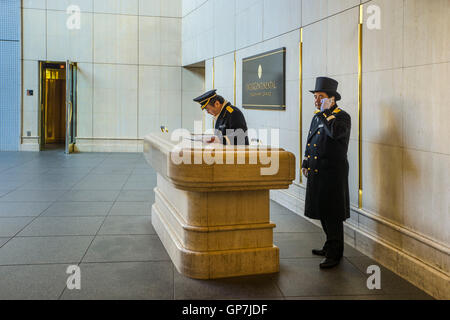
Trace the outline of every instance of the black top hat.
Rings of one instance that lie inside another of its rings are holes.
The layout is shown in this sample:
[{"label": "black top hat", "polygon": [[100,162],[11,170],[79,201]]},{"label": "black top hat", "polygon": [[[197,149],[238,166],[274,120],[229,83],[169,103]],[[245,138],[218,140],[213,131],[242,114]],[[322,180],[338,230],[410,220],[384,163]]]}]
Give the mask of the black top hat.
[{"label": "black top hat", "polygon": [[316,79],[315,90],[311,90],[309,91],[313,93],[318,92],[324,92],[328,94],[330,96],[335,96],[335,100],[337,101],[341,99],[340,95],[337,91],[338,83],[339,82],[331,78],[325,77],[317,77]]}]

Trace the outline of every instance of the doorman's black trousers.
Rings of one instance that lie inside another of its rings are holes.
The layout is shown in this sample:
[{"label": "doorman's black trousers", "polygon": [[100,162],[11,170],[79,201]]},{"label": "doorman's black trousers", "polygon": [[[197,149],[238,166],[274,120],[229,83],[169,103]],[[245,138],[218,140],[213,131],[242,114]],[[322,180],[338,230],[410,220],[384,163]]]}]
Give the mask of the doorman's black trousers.
[{"label": "doorman's black trousers", "polygon": [[344,240],[343,221],[334,214],[324,214],[320,220],[324,231],[326,235],[326,242],[323,248],[326,252],[326,258],[338,259],[342,258],[344,249]]}]

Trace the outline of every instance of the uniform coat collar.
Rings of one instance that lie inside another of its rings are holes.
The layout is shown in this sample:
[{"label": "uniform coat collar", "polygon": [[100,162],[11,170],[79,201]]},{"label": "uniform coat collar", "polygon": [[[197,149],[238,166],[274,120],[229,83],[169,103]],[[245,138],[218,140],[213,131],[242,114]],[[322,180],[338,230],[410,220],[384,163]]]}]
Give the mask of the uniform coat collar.
[{"label": "uniform coat collar", "polygon": [[215,116],[215,117],[216,122],[218,118],[224,113],[226,109],[225,108],[229,103],[226,99],[223,104],[220,112],[219,112],[217,116]]}]

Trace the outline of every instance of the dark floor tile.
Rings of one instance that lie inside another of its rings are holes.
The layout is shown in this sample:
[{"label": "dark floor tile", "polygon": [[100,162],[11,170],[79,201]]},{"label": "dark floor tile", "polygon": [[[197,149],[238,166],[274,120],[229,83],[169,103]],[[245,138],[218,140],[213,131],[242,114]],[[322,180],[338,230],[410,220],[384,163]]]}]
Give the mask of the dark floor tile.
[{"label": "dark floor tile", "polygon": [[218,299],[260,299],[279,298],[283,296],[277,286],[273,275],[265,275],[238,277],[221,279],[203,280],[192,279],[182,275],[175,270],[174,284],[175,286],[175,299],[203,299],[207,300]]},{"label": "dark floor tile", "polygon": [[98,174],[119,175],[129,175],[132,173],[133,169],[134,168],[122,165],[109,166],[105,165],[100,165],[92,170],[89,174]]},{"label": "dark floor tile", "polygon": [[39,215],[48,208],[51,204],[51,202],[0,202],[0,217],[34,217]]},{"label": "dark floor tile", "polygon": [[[306,233],[302,232],[298,233],[291,232],[285,233],[280,233],[274,232],[274,242],[280,249],[280,258],[319,257],[311,253],[312,249],[322,249],[326,239],[324,232],[310,233]],[[344,257],[363,257],[366,256],[346,243],[344,245]]]},{"label": "dark floor tile", "polygon": [[70,168],[52,168],[48,170],[47,174],[59,175],[63,175],[68,173],[73,174],[85,175],[89,173],[89,172],[93,170],[93,168],[89,167],[74,167]]},{"label": "dark floor tile", "polygon": [[146,162],[144,165],[145,166],[137,166],[133,169],[132,174],[133,175],[152,175],[156,177],[156,173],[154,169],[150,167]]},{"label": "dark floor tile", "polygon": [[105,217],[47,217],[43,216],[36,219],[17,235],[20,237],[29,236],[80,236],[95,235],[99,229]]},{"label": "dark floor tile", "polygon": [[57,200],[61,195],[68,190],[54,189],[56,190],[16,190],[0,198],[0,202],[10,201],[13,202],[52,202]]},{"label": "dark floor tile", "polygon": [[3,237],[1,238],[0,239],[0,248],[11,238],[7,237]]},{"label": "dark floor tile", "polygon": [[298,216],[286,214],[284,215],[271,215],[270,220],[276,224],[274,232],[308,232],[306,233],[315,232],[322,232],[321,228],[316,226],[310,222]]},{"label": "dark floor tile", "polygon": [[44,212],[42,216],[60,216],[58,217],[69,216],[85,217],[92,216],[106,216],[112,206],[112,202],[55,202]]},{"label": "dark floor tile", "polygon": [[70,190],[78,181],[77,179],[76,181],[65,179],[61,177],[59,181],[54,181],[48,180],[46,181],[41,179],[38,181],[31,181],[25,184],[18,188],[18,190]]},{"label": "dark floor tile", "polygon": [[32,265],[10,266],[0,266],[0,300],[50,300],[54,300],[58,299],[63,290],[66,286],[66,282],[68,275],[66,273],[67,265],[63,264],[51,265]]},{"label": "dark floor tile", "polygon": [[96,299],[111,300],[138,300],[161,299],[173,299],[173,269],[171,262],[126,262],[124,263],[83,263],[80,265],[82,277],[81,280],[81,290],[65,290],[62,299],[75,299],[92,300]]},{"label": "dark floor tile", "polygon": [[156,186],[156,181],[127,181],[123,187],[123,190],[149,190],[149,191],[153,190]]},{"label": "dark floor tile", "polygon": [[274,214],[282,214],[295,215],[297,214],[276,202],[272,200],[270,202],[270,211],[271,215]]},{"label": "dark floor tile", "polygon": [[391,295],[397,295],[401,294],[412,295],[417,295],[431,298],[424,292],[409,282],[388,269],[382,266],[377,262],[373,260],[368,257],[348,257],[347,259],[363,273],[367,273],[367,268],[372,265],[376,265],[380,267],[381,275],[381,287],[386,294]]},{"label": "dark floor tile", "polygon": [[322,248],[325,240],[325,236],[320,233],[274,233],[274,244],[279,247],[280,251],[280,258],[284,258],[317,257],[313,255],[311,251],[313,248],[318,249]]},{"label": "dark floor tile", "polygon": [[119,202],[149,202],[153,203],[155,198],[155,196],[153,190],[122,190],[117,198],[118,203]]},{"label": "dark floor tile", "polygon": [[89,174],[73,187],[74,190],[121,190],[128,178],[128,175],[109,175]]},{"label": "dark floor tile", "polygon": [[21,230],[35,218],[29,217],[16,217],[8,218],[0,217],[0,237],[11,237]]},{"label": "dark floor tile", "polygon": [[100,229],[99,235],[152,235],[156,234],[151,222],[151,216],[108,216]]},{"label": "dark floor tile", "polygon": [[344,258],[338,266],[331,269],[320,269],[319,264],[323,258],[300,258],[298,259],[280,259],[280,272],[277,276],[277,284],[285,296],[324,296],[347,295],[359,295],[384,294],[383,290],[372,291],[368,289],[366,285],[367,277],[358,269]]},{"label": "dark floor tile", "polygon": [[110,215],[151,215],[151,204],[148,202],[116,202],[113,206],[110,211]]},{"label": "dark floor tile", "polygon": [[117,190],[70,190],[63,195],[57,200],[60,202],[68,201],[71,202],[114,202],[121,191]]},{"label": "dark floor tile", "polygon": [[0,192],[0,198],[5,195],[9,193],[15,189],[1,189]]},{"label": "dark floor tile", "polygon": [[82,262],[102,262],[151,261],[171,260],[170,259],[157,235],[119,235],[117,236],[97,236],[93,242]]},{"label": "dark floor tile", "polygon": [[16,237],[12,239],[0,248],[0,265],[32,264],[59,263],[78,263],[83,256],[92,240],[92,236],[73,236],[71,237]]}]

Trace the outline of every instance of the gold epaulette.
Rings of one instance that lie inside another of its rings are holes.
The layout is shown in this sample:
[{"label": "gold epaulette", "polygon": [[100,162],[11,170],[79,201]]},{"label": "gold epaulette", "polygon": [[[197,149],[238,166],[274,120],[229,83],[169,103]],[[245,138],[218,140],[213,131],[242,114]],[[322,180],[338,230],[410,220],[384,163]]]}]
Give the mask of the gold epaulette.
[{"label": "gold epaulette", "polygon": [[231,106],[227,106],[226,109],[228,112],[232,113],[234,111],[232,107]]},{"label": "gold epaulette", "polygon": [[336,114],[342,111],[341,109],[337,108],[331,113]]}]

